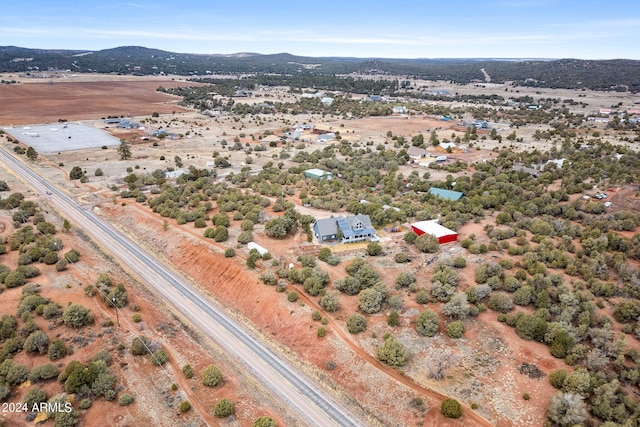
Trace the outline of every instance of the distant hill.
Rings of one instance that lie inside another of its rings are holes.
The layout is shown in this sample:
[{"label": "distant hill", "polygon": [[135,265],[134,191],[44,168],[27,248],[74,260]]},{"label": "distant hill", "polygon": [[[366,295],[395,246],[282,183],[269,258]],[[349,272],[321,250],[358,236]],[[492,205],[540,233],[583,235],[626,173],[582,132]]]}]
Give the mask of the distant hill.
[{"label": "distant hill", "polygon": [[137,46],[127,46],[95,51],[30,49],[12,46],[0,46],[0,72],[61,71],[68,70],[79,73],[91,72],[148,75],[164,73],[191,76],[237,73],[280,74],[307,74],[326,75],[355,73],[366,74],[390,74],[404,76],[416,76],[431,80],[445,80],[457,83],[484,82],[484,77],[480,70],[484,68],[494,82],[512,81],[519,85],[558,88],[587,88],[599,90],[623,90],[640,91],[640,60],[590,60],[568,59],[552,60],[534,59],[412,59],[319,57],[296,56],[286,53],[264,55],[256,53],[218,54],[193,54],[177,53]]}]

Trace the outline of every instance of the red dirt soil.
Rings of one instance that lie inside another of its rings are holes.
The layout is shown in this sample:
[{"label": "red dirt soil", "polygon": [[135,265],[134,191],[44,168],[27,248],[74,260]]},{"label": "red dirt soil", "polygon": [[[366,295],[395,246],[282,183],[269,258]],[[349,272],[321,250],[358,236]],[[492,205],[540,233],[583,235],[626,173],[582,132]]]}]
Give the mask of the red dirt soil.
[{"label": "red dirt soil", "polygon": [[96,119],[97,117],[118,116],[136,116],[151,115],[153,111],[162,114],[177,111],[182,112],[191,111],[176,105],[182,98],[155,91],[160,86],[170,88],[196,84],[166,80],[151,81],[147,80],[134,81],[72,82],[55,82],[51,84],[33,83],[10,85],[0,85],[0,125],[19,125],[39,123],[55,122],[59,119],[74,120]]}]

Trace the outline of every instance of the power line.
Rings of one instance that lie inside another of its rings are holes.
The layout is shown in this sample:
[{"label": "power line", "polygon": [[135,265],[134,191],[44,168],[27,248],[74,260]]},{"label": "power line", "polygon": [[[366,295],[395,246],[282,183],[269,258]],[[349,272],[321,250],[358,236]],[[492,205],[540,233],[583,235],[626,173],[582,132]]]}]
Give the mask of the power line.
[{"label": "power line", "polygon": [[[172,384],[174,385],[172,372],[167,368],[166,363],[161,363],[147,343],[147,340],[142,339],[147,337],[136,332],[134,326],[129,323],[128,319],[124,316],[123,320],[127,323],[128,330],[132,332],[139,340],[143,345],[157,366],[159,366],[167,376]],[[109,302],[116,312],[117,319],[119,319],[119,309],[115,304],[115,296],[111,301],[108,297],[106,290],[100,288],[94,285],[94,286],[103,297],[105,302]],[[192,398],[197,402],[199,406],[206,410],[204,405],[200,401],[194,393]],[[154,382],[152,385],[160,394],[162,391]],[[217,422],[213,420],[215,424],[219,426]],[[118,320],[118,322],[118,328],[120,325]],[[117,336],[117,330],[116,332],[116,338]]]}]

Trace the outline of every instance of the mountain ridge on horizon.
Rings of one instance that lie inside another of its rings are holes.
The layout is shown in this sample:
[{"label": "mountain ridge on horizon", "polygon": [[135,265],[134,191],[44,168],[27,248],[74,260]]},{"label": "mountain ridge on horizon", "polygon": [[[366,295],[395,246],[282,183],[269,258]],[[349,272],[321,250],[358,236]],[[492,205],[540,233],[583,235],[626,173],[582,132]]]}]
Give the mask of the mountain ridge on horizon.
[{"label": "mountain ridge on horizon", "polygon": [[[114,52],[132,50],[140,50],[148,52],[156,52],[165,54],[180,55],[206,56],[213,57],[240,57],[263,56],[289,56],[299,58],[322,59],[363,60],[413,61],[420,60],[429,60],[462,61],[467,60],[480,61],[484,60],[495,61],[525,61],[529,60],[542,61],[548,61],[564,59],[569,59],[586,60],[579,58],[562,58],[540,57],[406,57],[398,58],[371,56],[366,57],[350,56],[314,56],[298,55],[287,52],[268,53],[252,52],[245,51],[241,52],[225,53],[202,53],[176,52],[136,45],[126,45],[109,48],[95,50],[87,49],[55,49],[33,48],[11,45],[0,46],[0,53],[4,50],[17,50],[41,52],[57,52],[61,53],[66,52],[77,54],[90,54],[98,52]],[[608,61],[604,59],[597,61]]]},{"label": "mountain ridge on horizon", "polygon": [[320,57],[299,56],[288,53],[263,54],[252,52],[241,52],[229,54],[205,54],[179,53],[140,46],[123,46],[98,50],[37,49],[14,46],[0,46],[0,72],[60,71],[113,73],[138,75],[171,74],[190,76],[214,76],[218,74],[270,74],[367,75],[391,75],[423,78],[427,80],[445,80],[454,83],[485,83],[485,75],[479,70],[484,69],[491,77],[491,82],[503,83],[511,81],[515,84],[564,88],[587,88],[599,90],[621,90],[640,91],[640,61],[627,59],[589,60],[570,58],[557,59],[547,58],[394,58]]}]

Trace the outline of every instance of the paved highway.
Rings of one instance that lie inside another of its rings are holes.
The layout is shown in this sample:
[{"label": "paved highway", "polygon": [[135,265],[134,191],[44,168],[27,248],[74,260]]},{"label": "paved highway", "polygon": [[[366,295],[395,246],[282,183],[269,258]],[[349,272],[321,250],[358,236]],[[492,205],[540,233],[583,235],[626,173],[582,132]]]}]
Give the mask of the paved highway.
[{"label": "paved highway", "polygon": [[83,230],[122,263],[127,266],[163,297],[166,302],[172,305],[200,331],[212,339],[239,361],[267,388],[298,414],[301,422],[311,426],[357,426],[365,425],[340,404],[321,390],[311,381],[277,356],[260,341],[209,301],[205,296],[193,288],[189,284],[143,249],[93,213],[80,205],[65,193],[51,184],[9,153],[4,147],[0,147],[0,160],[42,195],[47,194],[51,204],[57,207],[70,221]]}]

